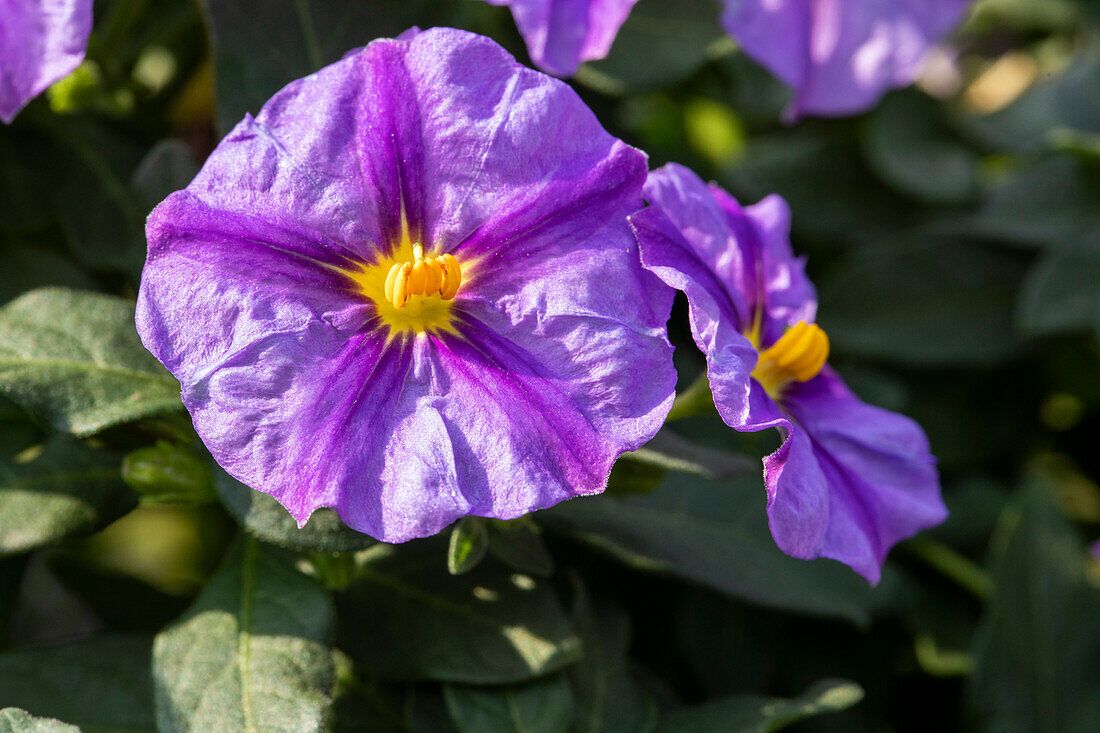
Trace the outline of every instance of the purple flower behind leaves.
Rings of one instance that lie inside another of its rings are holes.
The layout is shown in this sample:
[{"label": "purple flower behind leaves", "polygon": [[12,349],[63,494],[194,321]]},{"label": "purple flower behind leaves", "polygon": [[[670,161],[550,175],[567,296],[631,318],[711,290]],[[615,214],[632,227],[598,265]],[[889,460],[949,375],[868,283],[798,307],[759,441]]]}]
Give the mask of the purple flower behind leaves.
[{"label": "purple flower behind leaves", "polygon": [[26,104],[52,84],[72,72],[83,61],[92,25],[92,0],[0,0],[0,119],[9,124]]},{"label": "purple flower behind leaves", "polygon": [[543,70],[561,77],[571,76],[583,62],[601,59],[607,55],[618,32],[637,0],[484,0],[492,4],[509,7],[527,46],[529,54],[536,65]]},{"label": "purple flower behind leaves", "polygon": [[971,0],[724,0],[723,26],[749,55],[794,89],[794,97],[787,113],[793,119],[807,114],[845,115],[871,108],[887,90],[908,85],[916,78],[927,50],[959,22]]},{"label": "purple flower behind leaves", "polygon": [[893,544],[941,521],[946,517],[934,461],[922,429],[909,418],[862,403],[827,365],[828,339],[815,324],[816,293],[789,244],[790,212],[784,199],[774,195],[746,208],[716,186],[707,186],[692,171],[671,164],[650,174],[644,192],[651,207],[630,217],[639,240],[643,265],[687,296],[694,339],[707,358],[707,372],[718,412],[729,426],[745,432],[777,427],[784,436],[782,447],[764,460],[768,515],[773,536],[782,551],[799,558],[827,557],[844,562],[875,583],[886,555]]},{"label": "purple flower behind leaves", "polygon": [[398,541],[433,534],[464,514],[511,518],[574,496],[602,492],[615,458],[652,438],[671,406],[675,377],[665,328],[673,293],[642,267],[626,216],[641,207],[647,160],[642,153],[609,136],[568,85],[523,67],[488,38],[442,28],[373,43],[277,93],[254,118],[248,116],[221,142],[192,183],[160,204],[147,221],[149,249],[139,296],[137,325],[145,346],[181,381],[183,401],[214,458],[237,479],[278,499],[301,524],[319,507],[334,506],[346,524],[384,541]]}]

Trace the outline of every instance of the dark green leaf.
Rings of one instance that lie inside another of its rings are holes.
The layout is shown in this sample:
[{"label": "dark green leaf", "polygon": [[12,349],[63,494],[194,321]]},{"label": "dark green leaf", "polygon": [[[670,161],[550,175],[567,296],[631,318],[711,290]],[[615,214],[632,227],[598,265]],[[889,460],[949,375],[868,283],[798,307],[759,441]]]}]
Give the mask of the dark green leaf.
[{"label": "dark green leaf", "polygon": [[489,523],[489,551],[499,560],[515,570],[548,578],[554,572],[554,562],[540,535],[540,531],[534,523],[524,518],[519,520],[504,521],[498,520]]},{"label": "dark green leaf", "polygon": [[58,437],[50,440],[41,447],[31,448],[12,459],[0,458],[0,556],[24,552],[72,536],[94,532],[126,513],[136,505],[135,497],[122,481],[119,456],[106,451],[92,449],[72,440]]},{"label": "dark green leaf", "polygon": [[216,501],[209,459],[201,458],[188,449],[178,445],[160,441],[155,445],[138,449],[126,455],[122,463],[122,478],[128,485],[148,500],[159,502],[200,504]]},{"label": "dark green leaf", "polygon": [[1031,333],[1040,334],[1090,330],[1100,336],[1100,227],[1096,233],[1096,246],[1078,251],[1061,252],[1050,255],[1039,262],[1028,274],[1021,294],[1018,314],[1022,327]]},{"label": "dark green leaf", "polygon": [[466,575],[452,576],[444,568],[443,549],[437,542],[424,541],[399,547],[380,545],[367,551],[360,578],[339,598],[340,646],[368,671],[387,677],[437,680],[475,684],[514,683],[550,673],[576,661],[581,655],[581,643],[565,617],[548,582],[523,575],[510,574],[495,563],[485,562]]},{"label": "dark green leaf", "polygon": [[712,43],[726,38],[717,23],[720,8],[714,0],[640,0],[618,33],[608,57],[591,64],[578,73],[578,80],[604,91],[619,94],[671,83],[682,79],[703,66],[711,52]]},{"label": "dark green leaf", "polygon": [[375,544],[375,540],[367,535],[354,531],[342,523],[335,511],[328,509],[318,509],[310,518],[304,527],[299,528],[296,521],[278,501],[270,496],[253,490],[235,480],[219,468],[214,467],[214,485],[219,497],[232,515],[252,534],[266,542],[291,549],[310,552],[344,552],[362,549]]},{"label": "dark green leaf", "polygon": [[131,185],[147,209],[151,209],[171,193],[187,186],[199,171],[199,166],[191,150],[181,140],[167,139],[159,142],[148,152],[134,173]]},{"label": "dark green leaf", "polygon": [[478,687],[449,684],[443,688],[450,715],[461,733],[483,733],[488,731],[503,733],[567,733],[573,713],[573,696],[563,675],[557,675],[521,685],[505,687]]},{"label": "dark green leaf", "polygon": [[859,623],[867,622],[870,591],[866,583],[843,565],[827,561],[806,562],[785,556],[775,545],[766,524],[763,489],[759,477],[742,477],[736,481],[710,481],[686,474],[670,473],[660,487],[650,495],[624,498],[605,496],[577,498],[536,515],[547,527],[567,533],[638,569],[693,580],[733,596],[772,606],[810,614],[843,617]]},{"label": "dark green leaf", "polygon": [[95,285],[90,277],[67,258],[43,247],[20,243],[21,244],[5,244],[0,250],[0,270],[5,274],[0,280],[0,303],[5,303],[26,291],[39,286],[50,285],[80,288],[91,288]]},{"label": "dark green leaf", "polygon": [[467,516],[459,520],[454,526],[451,532],[447,557],[447,569],[453,575],[460,575],[470,571],[484,558],[488,550],[489,540],[485,520],[479,517]]},{"label": "dark green leaf", "polygon": [[1001,733],[1083,733],[1094,730],[1100,715],[1100,688],[1095,684],[1100,662],[1100,591],[1088,582],[1085,571],[1086,550],[1071,524],[1060,515],[1051,498],[1051,486],[1040,477],[1025,486],[1021,501],[1002,513],[1000,539],[1005,542],[995,570],[995,589],[981,629],[977,653],[977,667],[971,678],[971,694],[977,708],[984,714],[985,730]]},{"label": "dark green leaf", "polygon": [[970,199],[977,191],[978,156],[947,132],[942,110],[932,99],[916,92],[904,92],[888,96],[868,118],[862,138],[864,152],[871,167],[886,181],[902,192],[928,202],[943,204],[959,203]]},{"label": "dark green leaf", "polygon": [[656,702],[636,684],[629,672],[630,621],[628,616],[620,610],[607,606],[593,607],[584,588],[578,582],[575,586],[573,617],[585,650],[584,658],[568,670],[575,697],[574,729],[578,733],[646,733],[656,726],[658,718]]},{"label": "dark green leaf", "polygon": [[819,281],[821,305],[819,319],[837,353],[922,365],[993,364],[1017,352],[1023,344],[1012,328],[1018,283],[1023,273],[1023,263],[1010,253],[969,245],[963,242],[913,235],[890,242],[878,242],[856,249]]},{"label": "dark green leaf", "polygon": [[80,733],[80,729],[76,727],[54,719],[31,716],[26,711],[11,707],[0,710],[0,733]]},{"label": "dark green leaf", "polygon": [[332,606],[329,596],[318,584],[298,571],[279,552],[247,537],[236,546],[194,604],[178,622],[157,636],[153,653],[158,728],[162,731],[324,731],[333,693],[335,671],[328,642],[332,625]]},{"label": "dark green leaf", "polygon": [[791,700],[748,695],[736,696],[673,713],[658,727],[657,733],[767,733],[781,729],[793,723],[815,715],[843,710],[859,702],[863,697],[863,689],[855,683],[843,681],[823,681],[814,685],[799,697]]},{"label": "dark green leaf", "polygon": [[108,635],[92,639],[53,646],[25,648],[0,654],[0,699],[6,704],[20,707],[35,715],[51,717],[77,725],[87,733],[154,731],[153,694],[150,670],[151,640],[148,636]]},{"label": "dark green leaf", "polygon": [[117,297],[57,288],[44,288],[26,293],[0,309],[0,391],[49,423],[55,429],[81,435],[88,435],[106,427],[181,408],[178,383],[144,350],[134,328],[134,304]]}]

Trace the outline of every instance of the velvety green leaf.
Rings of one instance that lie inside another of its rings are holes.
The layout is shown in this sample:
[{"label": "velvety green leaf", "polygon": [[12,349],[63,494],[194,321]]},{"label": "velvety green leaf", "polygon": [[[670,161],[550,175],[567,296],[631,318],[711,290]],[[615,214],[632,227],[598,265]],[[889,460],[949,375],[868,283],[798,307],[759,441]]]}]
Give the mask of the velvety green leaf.
[{"label": "velvety green leaf", "polygon": [[87,733],[106,733],[151,731],[155,729],[152,681],[150,672],[151,638],[146,636],[122,635],[106,635],[87,640],[46,647],[28,647],[0,654],[0,698],[5,704],[20,707],[35,715],[55,718],[77,725]]},{"label": "velvety green leaf", "polygon": [[1019,305],[1018,317],[1023,328],[1032,333],[1041,334],[1090,330],[1100,336],[1100,226],[1096,233],[1096,246],[1082,250],[1056,253],[1041,260],[1029,273],[1024,282]]},{"label": "velvety green leaf", "polygon": [[942,109],[931,99],[914,91],[889,95],[867,119],[862,138],[864,152],[870,166],[887,182],[902,192],[924,201],[941,204],[961,203],[969,199],[977,192],[978,156],[947,131]]},{"label": "velvety green leaf", "polygon": [[450,684],[444,686],[444,694],[450,714],[461,733],[482,733],[488,731],[504,733],[565,733],[569,731],[573,712],[573,696],[563,674],[520,685],[503,687],[479,687]]},{"label": "velvety green leaf", "polygon": [[229,512],[253,535],[266,542],[291,549],[310,552],[344,552],[363,549],[375,544],[375,540],[368,535],[354,531],[342,523],[333,509],[318,509],[310,518],[304,527],[299,528],[296,521],[278,501],[268,495],[255,491],[235,480],[218,467],[214,467],[214,484],[218,495]]},{"label": "velvety green leaf", "polygon": [[971,697],[982,715],[985,730],[1003,733],[1084,733],[1095,730],[1096,721],[1100,719],[1100,688],[1096,684],[1096,670],[1100,668],[1100,590],[1089,583],[1085,571],[1086,550],[1072,525],[1060,515],[1052,500],[1050,485],[1037,477],[1024,487],[1021,500],[1002,514],[999,539],[1004,543],[995,571],[995,589],[981,627],[976,669],[971,678]]},{"label": "velvety green leaf", "polygon": [[717,22],[720,9],[715,0],[642,0],[634,8],[617,35],[611,50],[605,59],[591,63],[578,74],[578,80],[604,91],[619,94],[668,84],[682,79],[703,66],[711,52],[712,44],[726,38]]},{"label": "velvety green leaf", "polygon": [[452,577],[445,568],[445,550],[436,542],[426,541],[398,546],[380,545],[366,552],[359,579],[339,598],[340,647],[367,670],[385,677],[438,680],[474,684],[492,684],[522,681],[548,674],[576,661],[581,655],[581,643],[564,614],[548,581],[504,571],[497,563],[484,562],[467,574]]},{"label": "velvety green leaf", "polygon": [[[682,437],[672,430],[663,429],[641,448],[623,455],[623,460],[638,463],[665,470],[686,472],[712,479],[722,478],[746,472],[756,473],[759,469],[758,461],[746,455],[707,447]],[[633,467],[628,469],[636,480],[640,472]],[[637,491],[629,493],[646,493]]]},{"label": "velvety green leaf", "polygon": [[759,476],[743,476],[736,480],[710,481],[689,474],[671,473],[651,495],[621,498],[604,495],[578,498],[539,513],[538,520],[549,528],[564,532],[640,570],[675,576],[703,584],[730,595],[766,605],[810,614],[842,617],[862,624],[868,620],[869,586],[846,567],[830,561],[801,561],[785,555],[775,545],[766,524],[764,493]]},{"label": "velvety green leaf", "polygon": [[819,282],[820,303],[819,319],[837,353],[928,366],[995,363],[1017,353],[1023,344],[1012,325],[1018,284],[1025,264],[1012,254],[961,242],[913,234],[893,241],[869,244],[850,253]]},{"label": "velvety green leaf", "polygon": [[519,572],[548,577],[554,572],[554,562],[541,537],[540,531],[534,523],[524,519],[507,521],[491,521],[489,525],[489,551],[500,561]]},{"label": "velvety green leaf", "polygon": [[468,516],[462,518],[456,523],[451,531],[447,559],[447,569],[453,575],[459,575],[470,571],[484,558],[488,550],[489,539],[485,520],[479,517]]},{"label": "velvety green leaf", "polygon": [[153,654],[158,728],[162,731],[324,731],[333,693],[335,674],[329,638],[333,621],[330,597],[317,583],[299,572],[281,552],[264,546],[250,537],[236,546],[194,604],[178,622],[157,636]]},{"label": "velvety green leaf", "polygon": [[630,618],[624,612],[609,606],[594,607],[582,585],[575,583],[573,617],[585,650],[584,657],[567,671],[575,696],[574,730],[578,733],[647,733],[656,726],[658,719],[657,703],[637,685],[629,671]]},{"label": "velvety green leaf", "polygon": [[657,733],[768,733],[815,715],[843,710],[859,702],[863,697],[863,689],[855,683],[843,681],[823,681],[814,685],[799,697],[792,700],[748,695],[731,697],[673,713],[658,726]]},{"label": "velvety green leaf", "polygon": [[135,496],[121,479],[119,456],[107,451],[89,448],[73,440],[57,437],[49,440],[40,448],[31,448],[12,459],[0,458],[0,556],[28,551],[73,535],[89,534],[105,526],[136,506]]},{"label": "velvety green leaf", "polygon": [[80,729],[76,727],[54,719],[31,716],[26,711],[11,707],[0,709],[0,733],[80,733]]},{"label": "velvety green leaf", "polygon": [[131,302],[110,296],[58,288],[44,288],[27,293],[0,308],[0,391],[61,431],[87,435],[116,424],[182,408],[178,383],[143,349],[134,327],[134,307]]}]

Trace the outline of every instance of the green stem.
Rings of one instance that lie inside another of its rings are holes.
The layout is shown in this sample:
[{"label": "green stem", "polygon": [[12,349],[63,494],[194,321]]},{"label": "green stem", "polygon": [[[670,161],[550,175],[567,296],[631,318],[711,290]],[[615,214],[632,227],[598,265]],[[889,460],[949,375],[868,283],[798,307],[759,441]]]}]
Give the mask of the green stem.
[{"label": "green stem", "polygon": [[988,573],[978,565],[944,543],[926,538],[912,539],[904,545],[905,550],[912,556],[922,561],[979,599],[987,599],[992,589],[993,583]]},{"label": "green stem", "polygon": [[677,395],[666,421],[670,421],[700,415],[713,414],[716,410],[705,370],[686,390]]}]

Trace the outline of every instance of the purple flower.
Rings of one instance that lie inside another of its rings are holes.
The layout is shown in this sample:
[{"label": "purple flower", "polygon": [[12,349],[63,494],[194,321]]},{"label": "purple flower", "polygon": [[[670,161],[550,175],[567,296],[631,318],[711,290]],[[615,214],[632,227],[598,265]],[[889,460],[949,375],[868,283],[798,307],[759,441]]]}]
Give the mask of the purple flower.
[{"label": "purple flower", "polygon": [[799,558],[826,557],[842,561],[875,583],[891,545],[945,519],[934,460],[923,432],[911,419],[860,402],[826,363],[829,339],[814,322],[817,298],[800,259],[794,258],[789,241],[790,212],[783,198],[772,195],[754,206],[742,207],[731,196],[680,166],[670,165],[651,173],[644,190],[651,207],[630,217],[639,240],[643,265],[688,296],[692,333],[707,360],[707,373],[718,410],[727,425],[744,432],[777,427],[785,437],[779,450],[763,459],[768,515],[773,537],[784,552]]},{"label": "purple flower", "polygon": [[793,119],[805,114],[846,115],[872,107],[887,90],[908,85],[916,78],[927,50],[959,22],[970,0],[724,0],[723,26],[749,55],[794,89],[794,97],[787,114]]},{"label": "purple flower", "polygon": [[484,0],[494,5],[509,6],[532,59],[539,68],[561,77],[572,76],[582,62],[605,58],[610,49],[615,37],[637,0]]},{"label": "purple flower", "polygon": [[0,0],[0,119],[9,124],[26,104],[52,84],[72,72],[83,61],[92,25],[92,0]]},{"label": "purple flower", "polygon": [[578,495],[602,492],[616,456],[642,445],[657,431],[671,405],[674,376],[665,328],[673,293],[642,267],[626,216],[641,207],[646,156],[608,135],[568,85],[521,66],[490,39],[442,28],[378,42],[286,87],[222,141],[191,185],[165,199],[148,220],[149,251],[139,297],[137,324],[145,345],[181,382],[184,402],[213,457],[235,478],[279,500],[301,524],[317,507],[334,506],[348,526],[389,542],[430,535],[466,513],[509,519]]}]

